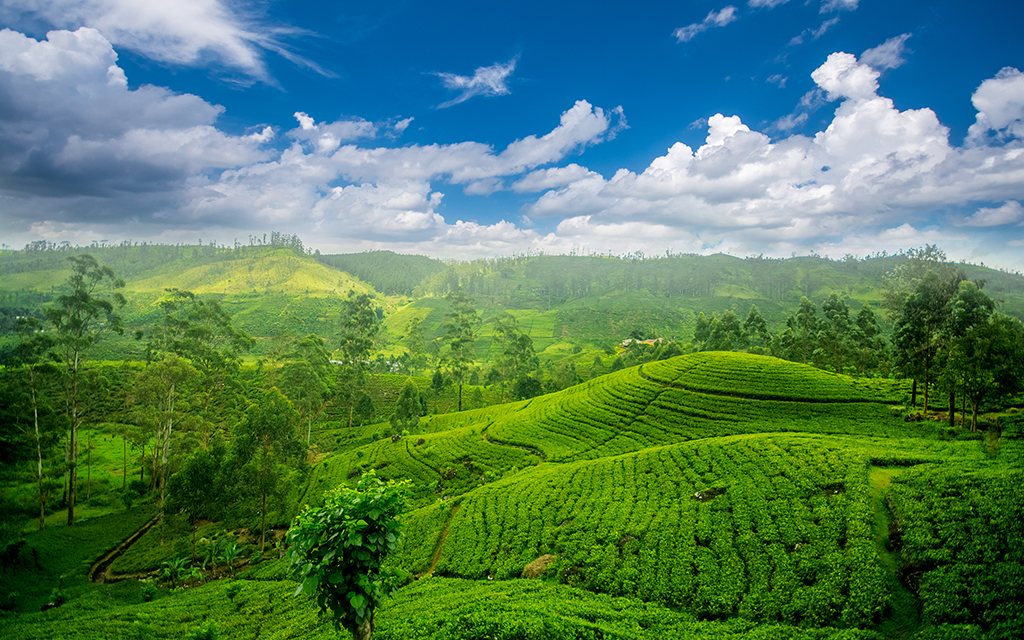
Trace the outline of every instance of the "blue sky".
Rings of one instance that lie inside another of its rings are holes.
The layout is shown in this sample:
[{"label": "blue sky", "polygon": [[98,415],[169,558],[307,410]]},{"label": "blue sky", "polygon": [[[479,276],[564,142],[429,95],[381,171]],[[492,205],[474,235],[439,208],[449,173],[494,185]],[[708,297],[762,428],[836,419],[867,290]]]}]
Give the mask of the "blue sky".
[{"label": "blue sky", "polygon": [[130,0],[3,0],[0,17],[0,240],[14,248],[39,239],[86,245],[95,240],[230,243],[274,230],[295,233],[323,252],[387,249],[459,259],[525,252],[697,253],[861,255],[938,243],[952,258],[1024,270],[1024,4],[1013,2],[847,0],[641,3],[563,2],[392,2],[368,3],[196,0],[144,4]]}]

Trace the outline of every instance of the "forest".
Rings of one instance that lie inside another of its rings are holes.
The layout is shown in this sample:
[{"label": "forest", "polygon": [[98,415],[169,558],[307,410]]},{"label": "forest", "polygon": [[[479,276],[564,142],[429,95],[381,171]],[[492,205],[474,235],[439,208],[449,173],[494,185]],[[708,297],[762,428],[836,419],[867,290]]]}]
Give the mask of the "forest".
[{"label": "forest", "polygon": [[1024,276],[952,261],[935,245],[895,255],[788,258],[676,255],[521,255],[459,263],[382,251],[320,256],[291,234],[271,233],[246,244],[72,246],[42,242],[0,253],[0,630],[5,638],[185,637],[526,638],[1017,638],[1023,631],[1024,520]]}]

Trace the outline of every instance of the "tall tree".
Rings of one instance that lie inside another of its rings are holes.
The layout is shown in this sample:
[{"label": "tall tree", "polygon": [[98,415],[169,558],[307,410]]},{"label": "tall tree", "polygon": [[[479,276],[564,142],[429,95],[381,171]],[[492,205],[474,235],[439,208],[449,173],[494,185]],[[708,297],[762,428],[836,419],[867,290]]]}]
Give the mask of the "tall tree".
[{"label": "tall tree", "polygon": [[16,378],[21,392],[22,408],[31,415],[22,428],[23,434],[30,443],[35,455],[34,474],[37,485],[37,500],[39,508],[39,531],[45,528],[46,502],[54,487],[49,474],[44,467],[44,462],[59,438],[57,417],[46,396],[47,381],[55,376],[56,370],[45,358],[53,343],[52,337],[42,331],[41,323],[36,318],[24,317],[18,319],[17,326],[19,341],[15,348],[15,357],[8,366],[18,371]]},{"label": "tall tree", "polygon": [[406,382],[401,392],[396,405],[394,414],[389,418],[394,433],[400,433],[405,430],[412,431],[419,424],[419,417],[423,415],[421,398],[418,389],[411,379]]},{"label": "tall tree", "polygon": [[929,404],[929,389],[935,377],[935,364],[946,334],[945,330],[949,317],[948,303],[963,276],[955,275],[944,277],[930,270],[918,282],[913,292],[906,299],[896,319],[893,336],[897,366],[904,375],[922,381],[924,388],[924,402],[923,411],[927,415]]},{"label": "tall tree", "polygon": [[302,446],[296,436],[296,426],[300,420],[299,415],[290,402],[275,387],[266,392],[258,404],[250,406],[243,421],[236,426],[234,443],[237,460],[243,464],[242,474],[248,479],[247,485],[256,491],[260,497],[261,531],[261,553],[265,548],[267,500],[277,489],[286,471],[281,468],[289,462],[302,461]]},{"label": "tall tree", "polygon": [[245,332],[234,327],[230,317],[216,300],[202,298],[192,292],[174,288],[165,290],[167,295],[159,302],[164,314],[162,323],[152,328],[149,348],[150,360],[157,360],[171,354],[187,359],[200,374],[201,384],[197,391],[200,402],[195,403],[197,413],[203,420],[202,442],[204,447],[208,446],[213,431],[227,418],[226,407],[236,404],[229,396],[236,395],[235,377],[240,367],[241,355],[256,345],[254,339]]},{"label": "tall tree", "polygon": [[507,400],[507,391],[517,379],[530,373],[532,361],[535,355],[532,339],[519,328],[518,322],[512,314],[502,313],[495,321],[495,326],[493,331],[494,341],[498,346],[499,354],[496,362],[489,373],[487,379],[489,384],[496,382],[500,383],[502,403]]},{"label": "tall tree", "polygon": [[766,322],[756,305],[752,304],[751,305],[747,318],[744,323],[744,329],[748,338],[752,343],[756,341],[759,346],[764,346],[768,344],[770,340],[770,336]]},{"label": "tall tree", "polygon": [[380,315],[371,297],[365,293],[357,295],[351,292],[343,303],[340,331],[340,350],[343,361],[339,374],[339,382],[336,388],[339,399],[349,405],[349,426],[353,426],[355,407],[360,397],[357,392],[364,382],[366,372],[379,328]]},{"label": "tall tree", "polygon": [[122,320],[115,310],[127,302],[118,290],[125,286],[124,281],[116,277],[110,267],[100,265],[90,254],[69,257],[72,271],[66,283],[70,291],[59,295],[54,306],[43,311],[55,333],[55,347],[64,375],[64,388],[65,404],[68,416],[68,467],[67,526],[74,526],[78,477],[77,470],[78,432],[82,425],[84,413],[83,400],[83,371],[85,367],[85,356],[100,340],[105,331],[123,332]]},{"label": "tall tree", "polygon": [[882,335],[876,314],[868,305],[864,305],[858,313],[856,320],[857,329],[856,338],[857,343],[854,358],[858,373],[863,374],[878,367],[887,356],[887,349],[886,342]]},{"label": "tall tree", "polygon": [[189,362],[175,355],[170,355],[158,362],[152,363],[139,375],[136,386],[137,398],[149,407],[155,429],[153,469],[151,480],[160,491],[160,504],[165,500],[172,440],[175,434],[175,427],[190,408],[188,400],[199,380],[199,373]]},{"label": "tall tree", "polygon": [[460,288],[450,293],[445,297],[451,305],[444,324],[448,349],[444,357],[444,364],[458,384],[458,410],[463,411],[463,388],[465,375],[475,362],[475,329],[479,319],[471,298]]},{"label": "tall tree", "polygon": [[815,349],[817,340],[818,324],[815,305],[804,295],[801,299],[797,312],[787,320],[788,334],[790,343],[787,350],[789,359],[806,364],[810,363]]},{"label": "tall tree", "polygon": [[822,305],[822,312],[824,319],[819,325],[815,354],[820,356],[822,363],[827,363],[835,373],[842,373],[844,367],[849,360],[856,347],[857,333],[860,329],[851,320],[848,306],[843,298],[833,292]]},{"label": "tall tree", "polygon": [[297,342],[289,355],[289,361],[282,366],[277,376],[278,385],[297,409],[306,425],[306,445],[310,444],[313,419],[322,412],[330,392],[329,380],[329,354],[325,347],[323,339],[313,333]]}]

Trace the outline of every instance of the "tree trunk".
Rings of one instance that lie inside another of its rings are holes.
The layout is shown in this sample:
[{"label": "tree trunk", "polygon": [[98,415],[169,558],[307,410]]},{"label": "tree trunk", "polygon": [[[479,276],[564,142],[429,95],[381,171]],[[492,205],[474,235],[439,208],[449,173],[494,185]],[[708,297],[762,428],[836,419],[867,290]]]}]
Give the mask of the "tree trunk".
[{"label": "tree trunk", "polygon": [[39,510],[39,531],[45,530],[45,500],[43,482],[43,457],[41,445],[41,436],[39,430],[38,410],[34,389],[33,392],[33,404],[34,422],[37,450],[37,473]]},{"label": "tree trunk", "polygon": [[914,377],[912,385],[912,390],[911,405],[912,409],[916,408],[917,390],[917,379]]},{"label": "tree trunk", "polygon": [[266,520],[266,494],[265,491],[262,495],[261,522],[261,556],[264,552],[265,548],[265,534],[266,528],[265,524]]},{"label": "tree trunk", "polygon": [[372,613],[371,617],[358,626],[352,629],[353,640],[370,640],[374,629]]},{"label": "tree trunk", "polygon": [[462,404],[463,394],[463,383],[460,379],[459,387],[458,406],[458,411],[461,412],[463,408],[463,402]]},{"label": "tree trunk", "polygon": [[956,400],[954,387],[951,385],[949,392],[948,423],[950,427],[955,427],[955,422]]},{"label": "tree trunk", "polygon": [[89,430],[87,438],[87,479],[86,498],[88,501],[91,497],[91,430]]},{"label": "tree trunk", "polygon": [[967,395],[966,390],[962,395],[961,406],[962,404],[961,413],[961,418],[960,427],[961,429],[965,428],[966,424],[967,408]]},{"label": "tree trunk", "polygon": [[977,423],[979,403],[976,398],[972,400],[972,410],[971,427],[971,431],[974,432],[977,430]]},{"label": "tree trunk", "polygon": [[127,476],[127,438],[123,436],[123,470],[122,491],[126,490]]}]

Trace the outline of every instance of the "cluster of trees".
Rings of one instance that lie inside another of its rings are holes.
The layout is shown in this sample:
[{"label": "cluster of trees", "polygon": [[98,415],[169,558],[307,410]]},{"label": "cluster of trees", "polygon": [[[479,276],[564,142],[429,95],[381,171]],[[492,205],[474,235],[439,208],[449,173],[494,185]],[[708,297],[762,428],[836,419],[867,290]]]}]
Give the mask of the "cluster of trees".
[{"label": "cluster of trees", "polygon": [[935,387],[946,395],[949,424],[954,425],[958,394],[960,399],[961,426],[965,426],[969,402],[971,414],[971,429],[976,430],[979,408],[986,400],[1019,390],[1024,379],[1024,327],[1018,320],[998,312],[996,302],[983,291],[985,281],[969,281],[961,271],[945,261],[944,253],[931,246],[917,252],[888,278],[885,302],[893,321],[893,349],[895,363],[899,372],[915,381],[915,396],[918,382],[923,384],[923,412],[927,415],[930,405],[930,388]]},{"label": "cluster of trees", "polygon": [[984,401],[1019,390],[1024,375],[1024,327],[1019,320],[998,312],[996,302],[984,292],[984,280],[971,281],[933,245],[908,253],[908,258],[886,277],[883,306],[892,325],[891,341],[884,336],[877,314],[866,304],[855,315],[842,297],[833,292],[818,309],[807,297],[802,297],[798,310],[787,319],[785,331],[771,335],[756,305],[752,305],[744,322],[732,310],[709,317],[699,313],[694,334],[695,350],[729,350],[742,348],[842,373],[888,375],[895,373],[914,381],[911,403],[916,407],[919,382],[923,391],[923,414],[931,408],[931,390],[937,386],[948,398],[948,418],[952,427],[960,398],[961,426],[965,426],[969,403],[972,430],[977,428],[978,411]]},{"label": "cluster of trees", "polygon": [[787,319],[785,331],[774,334],[770,333],[766,322],[756,305],[751,305],[745,320],[741,322],[738,316],[730,310],[719,316],[715,313],[709,318],[702,313],[698,314],[694,335],[694,347],[698,350],[729,350],[748,347],[751,352],[766,354],[831,370],[837,373],[888,373],[888,357],[877,316],[867,304],[854,316],[846,301],[835,292],[826,299],[820,310],[806,297],[802,297],[798,310]]},{"label": "cluster of trees", "polygon": [[352,294],[342,303],[338,351],[341,360],[332,364],[326,341],[315,334],[289,340],[273,365],[242,369],[241,358],[256,342],[236,327],[217,301],[173,288],[160,300],[160,320],[134,336],[145,341],[146,362],[117,368],[118,385],[100,375],[112,369],[90,362],[90,355],[106,333],[123,331],[119,311],[126,301],[119,291],[125,283],[89,255],[71,255],[71,277],[43,318],[19,318],[19,340],[5,373],[3,435],[6,457],[14,464],[32,460],[41,529],[45,526],[46,507],[63,485],[60,505],[67,508],[67,525],[74,526],[82,466],[91,474],[91,445],[80,441],[86,423],[113,422],[124,440],[122,490],[127,490],[129,442],[140,453],[139,481],[155,491],[168,511],[185,513],[191,521],[228,515],[244,520],[246,509],[259,504],[260,527],[265,530],[269,502],[283,493],[304,469],[313,425],[329,402],[349,407],[349,424],[362,412],[375,412],[363,385],[380,317],[372,297]]}]

